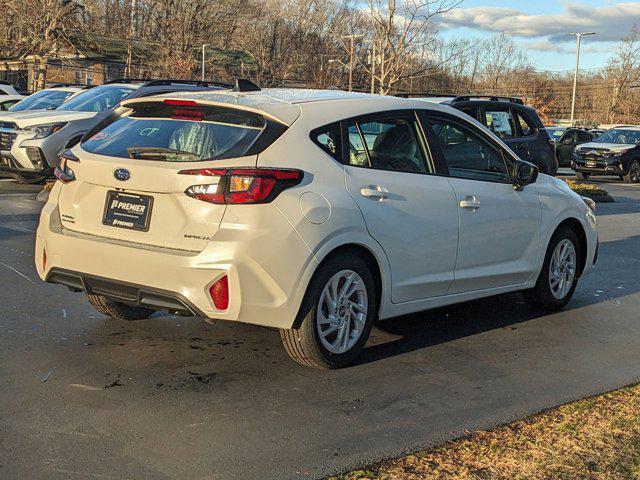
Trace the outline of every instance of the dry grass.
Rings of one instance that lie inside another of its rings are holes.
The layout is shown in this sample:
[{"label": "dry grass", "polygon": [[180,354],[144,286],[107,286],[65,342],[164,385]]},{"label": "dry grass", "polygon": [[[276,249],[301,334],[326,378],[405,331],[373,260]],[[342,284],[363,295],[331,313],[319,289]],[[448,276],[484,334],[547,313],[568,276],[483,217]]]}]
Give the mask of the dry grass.
[{"label": "dry grass", "polygon": [[596,480],[618,480],[640,479],[640,386],[637,385],[563,406],[491,431],[483,431],[428,451],[418,453],[332,478],[334,480],[376,479],[393,480],[442,479],[499,480],[557,480],[591,479]]},{"label": "dry grass", "polygon": [[577,182],[573,180],[569,179],[563,180],[568,184],[571,189],[580,195],[589,196],[587,197],[598,196],[603,196],[608,195],[608,192],[597,185],[592,183],[585,183]]}]

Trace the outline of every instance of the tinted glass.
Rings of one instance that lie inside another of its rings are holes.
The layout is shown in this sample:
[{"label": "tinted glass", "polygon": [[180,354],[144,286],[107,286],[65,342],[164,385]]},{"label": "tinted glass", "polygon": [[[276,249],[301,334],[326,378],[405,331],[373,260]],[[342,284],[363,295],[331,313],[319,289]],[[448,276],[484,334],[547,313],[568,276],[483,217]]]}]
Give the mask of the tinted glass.
[{"label": "tinted glass", "polygon": [[45,89],[31,95],[15,104],[10,110],[13,111],[55,109],[61,105],[67,98],[73,94],[74,92],[54,90],[47,90]]},{"label": "tinted glass", "polygon": [[510,110],[500,111],[485,110],[486,122],[487,127],[494,133],[501,138],[511,138],[515,136],[515,125],[513,117]]},{"label": "tinted glass", "polygon": [[639,143],[640,139],[640,130],[620,129],[613,129],[605,132],[600,135],[595,141],[599,143],[633,144]]},{"label": "tinted glass", "polygon": [[329,155],[339,161],[341,160],[341,132],[339,122],[316,130],[312,134],[312,140]]},{"label": "tinted glass", "polygon": [[91,88],[58,107],[58,110],[97,112],[102,112],[113,108],[124,98],[133,92],[134,88],[121,87],[109,85],[105,85],[97,87]]},{"label": "tinted glass", "polygon": [[587,142],[591,140],[592,139],[592,135],[586,132],[580,131],[578,133],[578,141],[581,142]]},{"label": "tinted glass", "polygon": [[526,136],[531,135],[535,132],[535,131],[534,127],[530,125],[527,121],[521,114],[517,113],[516,112],[516,116],[522,132],[522,135]]},{"label": "tinted glass", "polygon": [[470,128],[456,121],[445,119],[434,119],[430,120],[433,131],[441,149],[445,162],[452,177],[491,181],[508,182],[509,178],[508,172],[501,153],[498,149]]},{"label": "tinted glass", "polygon": [[427,169],[423,151],[415,119],[405,118],[391,118],[382,120],[352,123],[349,127],[349,165],[368,166],[375,169],[405,172],[410,173],[426,173]]},{"label": "tinted glass", "polygon": [[266,120],[260,115],[230,108],[214,107],[176,107],[157,102],[142,104],[138,104],[130,115],[121,117],[96,133],[82,144],[82,148],[86,151],[102,155],[124,158],[178,162],[232,158],[244,156],[266,126]]}]

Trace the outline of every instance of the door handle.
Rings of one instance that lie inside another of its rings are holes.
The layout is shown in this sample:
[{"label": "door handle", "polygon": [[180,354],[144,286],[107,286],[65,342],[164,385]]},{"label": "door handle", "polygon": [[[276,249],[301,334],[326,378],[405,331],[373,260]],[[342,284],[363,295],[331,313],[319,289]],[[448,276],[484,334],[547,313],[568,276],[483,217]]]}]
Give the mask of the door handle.
[{"label": "door handle", "polygon": [[526,149],[526,145],[523,143],[516,143],[515,146],[516,149]]},{"label": "door handle", "polygon": [[459,204],[460,208],[471,209],[469,210],[475,211],[480,208],[480,203],[475,196],[469,195],[463,199],[459,201]]},{"label": "door handle", "polygon": [[378,185],[367,185],[362,187],[360,191],[361,195],[367,198],[378,201],[382,201],[388,199],[389,195],[389,191],[385,187]]}]

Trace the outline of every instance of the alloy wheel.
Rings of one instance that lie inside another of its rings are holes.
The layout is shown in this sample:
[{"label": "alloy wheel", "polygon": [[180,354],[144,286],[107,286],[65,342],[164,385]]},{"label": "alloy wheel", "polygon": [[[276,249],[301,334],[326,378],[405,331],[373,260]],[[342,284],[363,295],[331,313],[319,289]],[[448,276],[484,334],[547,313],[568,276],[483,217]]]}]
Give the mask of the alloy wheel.
[{"label": "alloy wheel", "polygon": [[328,351],[334,354],[342,354],[348,351],[356,344],[362,333],[366,323],[368,308],[368,298],[365,283],[358,273],[351,270],[343,270],[338,272],[329,279],[323,290],[318,303],[316,317],[316,325],[321,343]]},{"label": "alloy wheel", "polygon": [[571,290],[575,277],[576,271],[577,257],[575,248],[572,242],[568,239],[564,239],[555,247],[551,260],[549,270],[549,283],[552,295],[558,300],[561,300],[567,296]]}]

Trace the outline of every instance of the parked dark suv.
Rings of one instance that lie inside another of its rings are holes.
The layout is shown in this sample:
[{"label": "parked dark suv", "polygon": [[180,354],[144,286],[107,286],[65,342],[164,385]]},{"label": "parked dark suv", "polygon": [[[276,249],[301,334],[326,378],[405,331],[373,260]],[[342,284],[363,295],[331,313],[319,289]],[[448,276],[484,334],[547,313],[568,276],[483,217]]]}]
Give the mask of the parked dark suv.
[{"label": "parked dark suv", "polygon": [[640,179],[640,126],[624,126],[607,130],[591,142],[580,145],[574,151],[571,167],[577,174],[578,178],[587,179],[593,174],[604,174],[617,176],[629,183],[638,183]]},{"label": "parked dark suv", "polygon": [[594,141],[595,135],[584,129],[572,127],[547,127],[546,130],[554,146],[555,150],[556,159],[560,167],[566,167],[570,166],[572,160],[575,147],[581,144]]},{"label": "parked dark suv", "polygon": [[440,95],[420,93],[400,93],[399,97],[424,98],[424,100],[448,105],[470,115],[488,128],[498,136],[521,158],[538,166],[541,172],[550,175],[556,175],[558,166],[553,147],[538,114],[534,108],[525,105],[521,99],[510,97],[474,95]]}]

